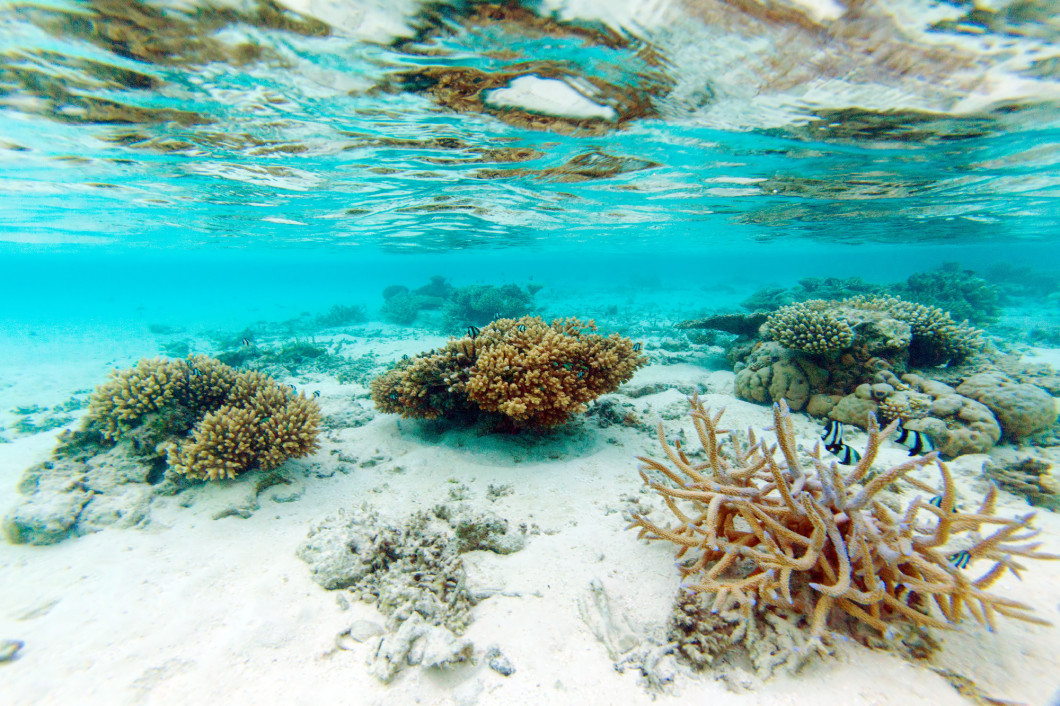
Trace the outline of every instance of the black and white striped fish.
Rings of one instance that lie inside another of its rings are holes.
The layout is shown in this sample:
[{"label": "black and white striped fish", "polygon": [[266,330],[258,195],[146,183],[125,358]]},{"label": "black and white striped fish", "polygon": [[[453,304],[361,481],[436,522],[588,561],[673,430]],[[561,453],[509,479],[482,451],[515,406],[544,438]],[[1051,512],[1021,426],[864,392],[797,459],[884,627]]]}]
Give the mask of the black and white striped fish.
[{"label": "black and white striped fish", "polygon": [[849,465],[856,464],[861,458],[861,454],[856,450],[850,446],[845,444],[837,444],[833,445],[826,445],[825,447],[829,452],[838,457],[840,463],[844,465]]},{"label": "black and white striped fish", "polygon": [[936,449],[935,445],[930,438],[923,432],[905,429],[900,423],[897,428],[897,435],[895,438],[895,442],[909,449],[909,456],[915,456],[926,454]]},{"label": "black and white striped fish", "polygon": [[861,458],[860,453],[848,445],[843,442],[843,424],[835,420],[828,420],[821,438],[827,451],[838,457],[840,463],[844,465],[849,465],[857,463]]},{"label": "black and white striped fish", "polygon": [[837,445],[842,445],[843,441],[843,423],[830,419],[825,424],[824,432],[820,437],[825,443],[826,448]]},{"label": "black and white striped fish", "polygon": [[[943,496],[937,495],[929,499],[929,504],[939,508],[942,506]],[[955,513],[960,512],[960,505],[954,504],[951,511]]]},{"label": "black and white striped fish", "polygon": [[963,569],[968,566],[972,558],[972,556],[970,552],[966,550],[962,550],[948,557],[950,562],[956,569]]}]

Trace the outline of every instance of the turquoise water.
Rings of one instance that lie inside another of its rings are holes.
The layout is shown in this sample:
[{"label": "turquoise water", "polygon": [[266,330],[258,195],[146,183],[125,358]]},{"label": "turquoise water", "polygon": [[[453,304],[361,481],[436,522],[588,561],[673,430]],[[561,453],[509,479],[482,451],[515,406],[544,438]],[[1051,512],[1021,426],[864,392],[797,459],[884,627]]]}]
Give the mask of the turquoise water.
[{"label": "turquoise water", "polygon": [[[761,9],[705,3],[360,4],[352,2],[114,3],[99,1],[0,4],[0,257],[1,324],[15,356],[25,333],[49,331],[74,347],[85,332],[135,331],[151,324],[233,327],[356,303],[375,314],[388,284],[416,286],[437,273],[458,284],[538,281],[553,315],[578,314],[582,296],[614,297],[635,319],[639,303],[672,320],[734,306],[761,285],[790,286],[803,277],[850,277],[888,283],[953,260],[977,270],[1002,262],[1051,270],[1057,260],[1059,113],[1050,54],[1055,23],[1026,9],[972,15],[962,6],[937,3],[913,16],[867,9],[838,15],[832,6]],[[538,94],[506,102],[496,94],[526,76],[537,82]],[[67,355],[53,344],[32,355]]]},{"label": "turquoise water", "polygon": [[[532,311],[546,317],[578,316],[637,340],[652,360],[624,402],[645,428],[612,430],[597,417],[539,441],[418,425],[370,410],[367,381],[304,368],[279,381],[309,394],[323,390],[328,447],[291,472],[306,480],[307,500],[215,529],[208,508],[163,516],[181,532],[216,532],[217,543],[274,537],[276,546],[256,544],[231,574],[261,580],[249,604],[237,587],[214,607],[225,614],[237,603],[251,626],[278,609],[261,596],[299,596],[306,571],[286,547],[329,511],[393,484],[396,507],[444,495],[469,466],[492,493],[524,459],[540,467],[511,518],[567,532],[620,519],[612,505],[636,495],[635,455],[657,450],[651,426],[662,416],[672,434],[690,388],[734,401],[724,338],[686,338],[672,324],[716,312],[749,311],[742,303],[759,289],[794,287],[807,278],[861,278],[873,284],[899,284],[918,272],[970,270],[999,289],[1001,312],[981,325],[995,350],[1056,361],[1060,335],[1060,16],[1053,2],[890,0],[550,0],[504,3],[329,0],[0,0],[0,497],[13,504],[21,471],[48,456],[61,426],[73,427],[91,388],[144,356],[247,353],[251,332],[255,354],[308,340],[327,348],[335,367],[360,360],[374,374],[461,331],[435,310],[405,324],[385,320],[383,290],[395,284],[415,289],[439,275],[458,288],[472,284],[537,286]],[[141,650],[142,634],[119,625],[166,611],[187,597],[131,600],[128,619],[98,607],[114,598],[107,587],[84,593],[75,581],[52,625],[61,638],[30,638],[26,661],[63,653],[69,691],[96,687],[100,704],[141,674],[161,682],[163,669],[137,655],[113,671],[112,640]],[[1054,692],[1040,675],[1055,665],[1055,636],[1043,630],[1040,641],[1009,632],[996,661],[981,632],[954,639],[956,662],[997,694]],[[678,584],[668,554],[660,565],[628,536],[607,553],[651,566],[644,579],[666,601]],[[605,558],[576,535],[551,554],[534,555],[546,582],[569,561],[592,567]],[[45,555],[7,546],[4,565],[50,581]],[[192,546],[173,571],[196,580],[187,596],[215,589]],[[362,307],[364,318],[345,326],[306,328],[335,305]],[[116,632],[70,646],[79,621],[114,622]],[[303,670],[305,649],[279,677],[325,683],[335,672]],[[574,660],[565,678],[583,701],[600,696]],[[573,581],[543,607],[549,619],[576,605]],[[876,699],[908,674],[869,671]],[[166,536],[137,533],[137,558],[154,556]],[[293,575],[291,594],[276,594],[278,579],[259,570],[282,553],[274,572]],[[1054,619],[1055,596],[1036,582],[1031,594]],[[818,421],[800,414],[800,444],[816,440]],[[303,631],[315,618],[297,615],[290,632],[321,653]],[[359,456],[357,471],[336,473],[340,452]],[[218,673],[194,671],[199,690],[224,681]],[[60,694],[22,678],[19,695]],[[1056,425],[1034,451],[1055,455]],[[561,684],[548,665],[529,681]],[[979,492],[982,479],[963,468],[961,482]],[[1049,546],[1056,544],[1052,514],[1044,510]],[[97,570],[90,554],[69,575]],[[629,681],[608,683],[608,694],[629,693]],[[437,683],[405,701],[430,702]],[[173,702],[185,702],[194,689],[177,687]],[[17,424],[59,419],[47,429]],[[112,672],[87,673],[96,660]],[[830,693],[853,694],[846,681]]]}]

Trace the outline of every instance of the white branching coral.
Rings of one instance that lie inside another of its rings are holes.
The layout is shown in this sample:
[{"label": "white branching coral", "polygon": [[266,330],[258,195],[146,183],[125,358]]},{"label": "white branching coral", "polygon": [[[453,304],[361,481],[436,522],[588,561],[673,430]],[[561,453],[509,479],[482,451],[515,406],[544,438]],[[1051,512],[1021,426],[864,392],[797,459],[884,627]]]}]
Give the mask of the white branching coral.
[{"label": "white branching coral", "polygon": [[[718,428],[722,412],[713,414],[693,397],[691,415],[707,461],[694,464],[679,443],[667,444],[660,423],[658,435],[670,465],[641,456],[643,480],[661,496],[678,523],[665,528],[637,514],[630,527],[640,527],[640,536],[674,542],[687,588],[714,595],[713,611],[740,609],[747,617],[773,609],[806,615],[814,645],[846,616],[888,635],[896,622],[945,629],[969,614],[992,629],[998,615],[1039,624],[1049,624],[1032,614],[1032,607],[987,591],[1007,570],[1015,574],[1024,568],[1017,558],[1058,559],[1038,551],[1030,524],[1034,513],[1011,519],[994,515],[996,489],[992,487],[976,511],[959,511],[951,472],[935,453],[913,458],[882,472],[871,471],[882,441],[895,431],[897,421],[881,430],[874,417],[869,421],[869,441],[860,461],[847,473],[821,459],[819,444],[807,463],[798,455],[791,418],[783,400],[774,406],[775,444],[757,440],[751,431],[746,445],[721,440],[730,431]],[[901,482],[922,493],[898,511],[880,497],[883,489]],[[910,472],[934,466],[941,482],[937,488],[910,476]],[[969,576],[967,568],[984,560],[993,564],[978,577]]]}]

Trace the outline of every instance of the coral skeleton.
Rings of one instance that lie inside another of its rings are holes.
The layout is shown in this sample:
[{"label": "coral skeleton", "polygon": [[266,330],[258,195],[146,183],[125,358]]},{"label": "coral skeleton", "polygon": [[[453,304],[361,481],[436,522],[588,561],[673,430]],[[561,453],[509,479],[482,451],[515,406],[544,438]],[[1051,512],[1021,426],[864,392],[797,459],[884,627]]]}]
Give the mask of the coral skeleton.
[{"label": "coral skeleton", "polygon": [[[845,473],[836,463],[823,462],[819,443],[807,460],[799,457],[790,413],[783,400],[774,406],[775,444],[756,439],[752,430],[743,445],[718,426],[724,410],[713,413],[693,396],[690,413],[707,461],[695,464],[679,443],[667,444],[661,422],[657,433],[670,464],[642,457],[641,474],[646,484],[659,493],[679,524],[664,528],[637,514],[629,527],[640,527],[640,536],[674,542],[685,588],[714,595],[713,612],[739,609],[748,619],[771,609],[793,611],[808,618],[812,647],[823,650],[822,639],[847,616],[889,637],[897,626],[949,628],[968,614],[992,630],[999,615],[1038,624],[1050,624],[1032,614],[1032,607],[987,591],[1008,571],[1018,576],[1023,558],[1060,559],[1038,551],[1032,513],[1011,519],[995,515],[996,488],[991,488],[976,511],[959,511],[951,472],[933,451],[877,473],[871,470],[881,444],[896,430],[897,420],[881,429],[873,416],[868,423],[868,443],[859,462]],[[902,482],[920,493],[899,510],[880,496],[884,490]],[[915,478],[910,473],[933,467],[939,473],[939,488]],[[970,567],[981,562],[992,562],[986,572],[973,577]]]}]

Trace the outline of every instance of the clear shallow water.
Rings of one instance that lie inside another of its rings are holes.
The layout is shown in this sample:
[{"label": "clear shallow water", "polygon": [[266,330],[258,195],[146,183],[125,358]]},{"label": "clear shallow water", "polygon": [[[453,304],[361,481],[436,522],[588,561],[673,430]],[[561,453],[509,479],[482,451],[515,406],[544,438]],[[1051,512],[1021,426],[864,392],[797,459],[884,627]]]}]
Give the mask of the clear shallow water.
[{"label": "clear shallow water", "polygon": [[[543,315],[595,317],[605,330],[634,329],[653,345],[673,335],[670,323],[720,309],[734,309],[760,286],[791,286],[804,277],[852,277],[885,284],[951,261],[984,273],[999,264],[1055,273],[1060,264],[1057,164],[1060,159],[1060,25],[1052,2],[999,2],[984,10],[960,0],[849,3],[680,0],[561,0],[503,4],[335,0],[201,0],[0,2],[0,430],[19,440],[20,460],[7,456],[9,495],[18,473],[50,452],[51,436],[16,437],[17,406],[60,406],[103,381],[108,371],[189,341],[196,352],[217,353],[216,336],[323,313],[335,304],[364,306],[371,321],[341,333],[386,362],[442,339],[436,326],[379,329],[381,291],[394,283],[416,288],[438,274],[455,284],[541,284],[536,303]],[[1039,322],[1060,328],[1055,299],[1025,300],[988,334],[1022,343]],[[725,361],[714,352],[663,370],[698,380]],[[92,592],[73,622],[108,620]],[[982,670],[1008,671],[992,652]],[[208,577],[197,557],[185,574]],[[1022,682],[1026,651],[1009,677]],[[59,651],[81,663],[84,646]],[[263,341],[278,349],[294,335]]]},{"label": "clear shallow water", "polygon": [[1057,21],[1048,3],[1022,3],[974,12],[964,3],[872,3],[853,8],[827,3],[757,5],[719,2],[368,3],[325,1],[95,2],[0,2],[0,254],[5,262],[3,327],[16,336],[29,325],[182,320],[221,325],[358,301],[374,310],[382,287],[443,273],[457,283],[537,280],[554,286],[557,300],[577,292],[636,291],[678,311],[727,307],[764,284],[790,285],[804,276],[861,276],[882,283],[955,259],[974,269],[1001,261],[1043,267],[1057,261],[1058,194]]}]

